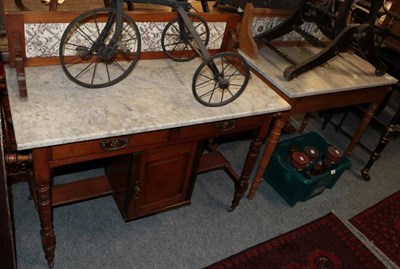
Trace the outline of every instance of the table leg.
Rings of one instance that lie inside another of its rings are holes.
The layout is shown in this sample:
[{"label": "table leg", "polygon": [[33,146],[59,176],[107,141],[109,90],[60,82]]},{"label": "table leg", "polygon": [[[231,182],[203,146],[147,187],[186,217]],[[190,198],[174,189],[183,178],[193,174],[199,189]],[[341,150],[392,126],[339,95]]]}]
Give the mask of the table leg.
[{"label": "table leg", "polygon": [[370,158],[368,162],[361,171],[362,178],[368,182],[371,178],[369,174],[369,171],[375,161],[379,159],[383,150],[390,141],[392,137],[398,133],[400,133],[400,125],[396,125],[392,124],[387,128],[387,130],[382,136],[379,143],[371,155]]},{"label": "table leg", "polygon": [[264,150],[259,166],[257,170],[256,175],[253,181],[248,195],[248,199],[253,199],[257,191],[262,180],[262,177],[269,163],[271,157],[279,140],[282,130],[286,123],[289,117],[289,113],[286,113],[279,118],[275,120],[274,125],[267,143]]},{"label": "table leg", "polygon": [[299,134],[303,134],[304,130],[308,124],[309,121],[312,115],[312,113],[310,112],[308,112],[304,114],[304,117],[298,131]]},{"label": "table leg", "polygon": [[378,106],[378,103],[373,102],[369,105],[368,109],[364,115],[364,116],[352,138],[345,152],[347,156],[350,156],[353,150],[357,144],[360,140],[362,135],[367,127],[368,127],[369,123],[375,112]]},{"label": "table leg", "polygon": [[48,156],[48,152],[46,148],[42,148],[33,150],[33,157],[34,175],[35,187],[37,202],[37,207],[40,219],[42,247],[45,253],[45,257],[50,268],[54,267],[55,247],[56,242],[55,233],[53,228],[52,211],[52,206],[51,187],[50,183],[51,179],[50,172]]},{"label": "table leg", "polygon": [[245,163],[239,178],[235,183],[235,191],[231,206],[229,210],[230,212],[234,210],[240,201],[247,189],[249,184],[249,179],[251,172],[253,169],[257,159],[262,143],[268,133],[272,119],[272,116],[268,116],[264,122],[263,126],[260,129],[255,137],[253,138],[247,154]]}]

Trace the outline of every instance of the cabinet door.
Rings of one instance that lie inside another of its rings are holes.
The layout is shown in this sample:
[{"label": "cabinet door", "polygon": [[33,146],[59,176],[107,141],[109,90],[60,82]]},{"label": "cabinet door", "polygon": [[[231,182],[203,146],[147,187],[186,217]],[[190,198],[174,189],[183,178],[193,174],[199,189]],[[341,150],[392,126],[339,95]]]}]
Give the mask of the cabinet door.
[{"label": "cabinet door", "polygon": [[192,143],[180,144],[159,149],[147,151],[142,154],[139,159],[139,165],[133,165],[133,170],[131,174],[131,180],[130,187],[133,191],[129,203],[126,216],[127,220],[136,218],[184,205],[190,204],[190,199],[196,174],[194,164],[199,163],[195,161],[198,152],[197,141]]}]

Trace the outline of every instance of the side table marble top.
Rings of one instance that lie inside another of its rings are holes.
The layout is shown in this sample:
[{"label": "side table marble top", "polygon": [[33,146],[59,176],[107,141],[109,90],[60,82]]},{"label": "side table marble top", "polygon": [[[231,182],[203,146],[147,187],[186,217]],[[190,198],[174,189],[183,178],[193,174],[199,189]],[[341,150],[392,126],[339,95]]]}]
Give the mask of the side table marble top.
[{"label": "side table marble top", "polygon": [[70,81],[59,66],[30,67],[26,68],[26,79],[29,98],[25,101],[19,99],[17,79],[15,69],[5,65],[8,92],[18,150],[22,150],[109,137],[172,128],[249,116],[265,114],[289,110],[291,106],[253,74],[242,96],[225,106],[217,107],[206,107],[197,102],[192,94],[191,86],[193,74],[200,63],[199,59],[183,63],[165,59],[140,60],[132,72],[127,78],[113,86],[97,89],[84,88]]},{"label": "side table marble top", "polygon": [[[386,74],[380,77],[374,74],[375,68],[369,63],[355,54],[345,53],[341,53],[322,65],[299,75],[291,81],[286,81],[283,76],[284,70],[291,65],[279,56],[269,48],[264,47],[259,50],[259,54],[255,60],[242,51],[238,51],[245,58],[252,68],[269,81],[289,98],[293,98],[353,90],[379,86],[396,84],[397,80],[391,76]],[[309,47],[282,47],[281,50],[298,62],[301,62],[316,54],[319,50]]]}]

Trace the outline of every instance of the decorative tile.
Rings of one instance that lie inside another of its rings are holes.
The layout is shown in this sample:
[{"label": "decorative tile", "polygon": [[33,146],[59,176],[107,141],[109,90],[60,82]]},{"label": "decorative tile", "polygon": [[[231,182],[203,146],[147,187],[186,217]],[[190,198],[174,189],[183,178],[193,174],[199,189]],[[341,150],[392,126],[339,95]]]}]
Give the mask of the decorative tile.
[{"label": "decorative tile", "polygon": [[[253,35],[254,36],[262,33],[275,27],[281,23],[285,19],[280,17],[254,17],[251,28]],[[318,28],[315,23],[310,23],[308,22],[301,25],[301,29],[311,34],[318,39],[322,40],[326,39],[322,33]],[[282,37],[278,40],[288,41],[292,41],[303,40],[305,39],[297,33],[293,31]]]},{"label": "decorative tile", "polygon": [[[64,31],[67,27],[69,23],[30,23],[25,25],[25,36],[26,58],[47,57],[53,57],[59,55],[60,40]],[[141,51],[162,51],[161,42],[162,33],[167,23],[168,22],[138,22],[137,24],[141,37]],[[226,26],[226,22],[210,22],[208,24],[210,32],[210,40],[208,45],[208,49],[218,49],[221,47]],[[73,43],[74,40],[79,40],[79,44],[85,45],[84,37],[77,35],[71,38],[70,42]],[[92,26],[94,30],[95,24],[91,25],[87,25],[86,29],[90,29]]]},{"label": "decorative tile", "polygon": [[221,47],[225,31],[226,26],[226,22],[216,22],[212,23],[208,23],[209,28],[210,32],[210,40],[208,46],[209,49],[218,49]]},{"label": "decorative tile", "polygon": [[162,51],[161,41],[162,33],[164,29],[167,24],[167,22],[141,22],[137,23],[139,30],[139,31],[141,35],[141,43],[142,47],[141,51],[149,51],[147,52],[154,51]]},{"label": "decorative tile", "polygon": [[26,56],[27,58],[40,57],[50,57],[58,54],[61,36],[65,29],[67,24],[65,23],[34,23],[30,24],[25,24],[25,38]]}]

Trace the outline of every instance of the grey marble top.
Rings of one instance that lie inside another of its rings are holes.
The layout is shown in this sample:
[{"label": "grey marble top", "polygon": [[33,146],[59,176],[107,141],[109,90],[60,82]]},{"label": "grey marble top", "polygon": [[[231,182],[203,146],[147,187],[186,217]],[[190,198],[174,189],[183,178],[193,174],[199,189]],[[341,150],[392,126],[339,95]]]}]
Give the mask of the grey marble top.
[{"label": "grey marble top", "polygon": [[[254,59],[250,57],[243,51],[239,51],[245,58],[253,69],[257,71],[286,95],[291,98],[295,98],[344,91],[367,88],[371,87],[396,84],[397,80],[390,75],[386,75],[379,77],[374,74],[375,68],[368,62],[354,54],[346,53],[342,53],[330,59],[327,63],[301,74],[290,81],[286,81],[283,76],[283,71],[291,65],[279,56],[269,48],[260,48],[258,57]],[[283,47],[282,50],[298,63],[302,62],[318,52],[318,49],[307,47]]]},{"label": "grey marble top", "polygon": [[30,67],[26,69],[26,77],[28,93],[28,100],[22,101],[19,97],[15,70],[9,66],[5,67],[10,103],[18,150],[28,149],[102,138],[191,125],[229,119],[289,110],[291,106],[286,102],[254,75],[242,95],[234,101],[222,107],[207,107],[197,102],[193,96],[191,87],[193,75],[200,63],[198,59],[188,62],[176,62],[166,59],[140,60],[130,75],[119,83],[110,87],[97,89],[90,89],[79,86],[69,80],[65,75],[60,66]]}]

